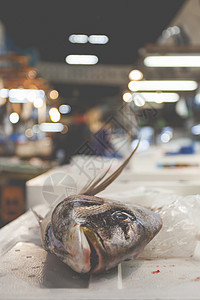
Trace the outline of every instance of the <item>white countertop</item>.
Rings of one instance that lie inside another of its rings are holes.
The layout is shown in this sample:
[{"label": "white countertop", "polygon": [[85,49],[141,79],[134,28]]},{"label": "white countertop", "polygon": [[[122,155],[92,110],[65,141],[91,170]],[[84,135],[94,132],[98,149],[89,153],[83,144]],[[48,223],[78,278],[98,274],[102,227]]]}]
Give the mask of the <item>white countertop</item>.
[{"label": "white countertop", "polygon": [[[107,299],[200,299],[200,260],[188,254],[182,257],[167,257],[153,258],[147,250],[140,259],[120,264],[117,268],[99,275],[82,276],[74,272],[52,255],[42,249],[40,240],[39,227],[32,213],[29,211],[0,230],[0,299]],[[200,155],[191,155],[168,157],[164,157],[162,153],[154,152],[149,154],[139,153],[134,157],[129,166],[112,185],[98,195],[130,203],[145,204],[153,207],[155,195],[165,203],[167,199],[182,195],[200,194],[200,167],[173,169],[163,169],[157,168],[156,163],[170,163],[175,162],[200,164]],[[84,157],[76,157],[74,163],[55,168],[27,182],[27,208],[34,206],[36,210],[42,214],[46,212],[47,208],[45,204],[60,200],[72,193],[76,192],[93,177],[97,176],[110,165],[110,160],[104,158]],[[114,159],[110,173],[121,162]]]}]

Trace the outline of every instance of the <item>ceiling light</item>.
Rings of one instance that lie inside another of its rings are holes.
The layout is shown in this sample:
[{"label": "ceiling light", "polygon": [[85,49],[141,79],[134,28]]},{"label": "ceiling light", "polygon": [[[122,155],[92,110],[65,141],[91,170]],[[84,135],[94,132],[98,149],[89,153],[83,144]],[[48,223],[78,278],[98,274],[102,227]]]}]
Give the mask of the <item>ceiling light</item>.
[{"label": "ceiling light", "polygon": [[136,81],[144,79],[143,78],[143,73],[139,70],[132,70],[129,74],[129,79],[132,80],[136,80]]},{"label": "ceiling light", "polygon": [[35,91],[32,90],[28,92],[27,96],[27,100],[30,102],[34,102],[37,96],[35,92]]},{"label": "ceiling light", "polygon": [[11,89],[9,92],[9,101],[13,103],[23,103],[27,102],[26,95],[26,93],[24,89]]},{"label": "ceiling light", "polygon": [[56,122],[58,122],[60,120],[60,116],[61,117],[59,112],[57,108],[54,107],[49,110],[49,114],[51,121]]},{"label": "ceiling light", "polygon": [[40,128],[38,124],[35,124],[35,126],[34,124],[32,128],[33,132],[34,133],[38,134],[40,132]]},{"label": "ceiling light", "polygon": [[37,108],[41,108],[43,105],[43,99],[41,98],[36,98],[33,103],[34,107]]},{"label": "ceiling light", "polygon": [[49,94],[50,98],[53,100],[57,99],[59,95],[58,91],[56,90],[51,90],[51,92]]},{"label": "ceiling light", "polygon": [[27,103],[27,99],[24,99],[20,100],[16,98],[13,98],[9,97],[9,102],[14,103]]},{"label": "ceiling light", "polygon": [[106,44],[109,40],[109,38],[105,35],[90,35],[88,39],[89,43],[94,44]]},{"label": "ceiling light", "polygon": [[97,63],[98,61],[98,57],[94,55],[69,55],[66,57],[66,61],[68,64],[85,65],[93,65]]},{"label": "ceiling light", "polygon": [[127,92],[123,94],[123,99],[125,102],[129,102],[133,101],[132,94],[128,92]]},{"label": "ceiling light", "polygon": [[10,114],[9,119],[11,123],[16,124],[19,120],[19,115],[15,112],[14,112]]},{"label": "ceiling light", "polygon": [[28,77],[32,79],[36,78],[37,74],[37,71],[35,70],[30,70],[28,73]]},{"label": "ceiling light", "polygon": [[[141,97],[146,101],[144,102],[153,102],[157,103],[170,102],[177,102],[179,99],[180,98],[178,94],[176,93],[171,93],[153,92],[145,92],[141,93],[136,93],[142,96]],[[133,97],[134,99],[134,96]]]},{"label": "ceiling light", "polygon": [[135,94],[133,98],[133,100],[136,106],[141,107],[145,105],[145,101],[143,97],[140,96],[140,94]]},{"label": "ceiling light", "polygon": [[165,133],[162,133],[160,138],[163,143],[168,143],[170,141],[171,137],[169,133],[167,132],[163,132]]},{"label": "ceiling light", "polygon": [[64,128],[63,124],[59,123],[41,123],[39,126],[40,130],[44,132],[61,132]]},{"label": "ceiling light", "polygon": [[198,124],[194,126],[191,128],[192,133],[195,135],[200,135],[200,124]]},{"label": "ceiling light", "polygon": [[148,67],[200,67],[200,56],[198,55],[177,55],[173,56],[149,56],[144,59],[144,64]]},{"label": "ceiling light", "polygon": [[60,106],[59,109],[60,113],[65,114],[69,113],[71,110],[71,106],[69,105],[64,105],[64,104]]},{"label": "ceiling light", "polygon": [[128,86],[130,90],[134,92],[139,91],[192,91],[196,89],[197,89],[198,85],[196,81],[188,80],[157,80],[150,80],[146,81],[133,81],[129,82]]},{"label": "ceiling light", "polygon": [[45,97],[45,93],[43,90],[29,89],[13,89],[9,90],[6,90],[9,92],[4,92],[4,94],[8,93],[10,103],[26,103],[27,101],[32,102],[34,102],[36,98],[43,98]]},{"label": "ceiling light", "polygon": [[32,129],[30,128],[29,128],[25,130],[25,135],[28,139],[29,138],[33,137],[34,133]]},{"label": "ceiling light", "polygon": [[7,98],[9,95],[9,90],[8,89],[4,89],[4,88],[0,90],[0,97],[3,98]]},{"label": "ceiling light", "polygon": [[79,43],[83,44],[88,42],[88,36],[83,34],[73,34],[69,36],[69,41],[72,43]]},{"label": "ceiling light", "polygon": [[[150,146],[150,142],[146,139],[143,138],[140,142],[138,148],[137,152],[138,151],[143,151],[147,150]],[[139,141],[140,140],[136,139],[132,141],[131,145],[131,149],[135,149]]]}]

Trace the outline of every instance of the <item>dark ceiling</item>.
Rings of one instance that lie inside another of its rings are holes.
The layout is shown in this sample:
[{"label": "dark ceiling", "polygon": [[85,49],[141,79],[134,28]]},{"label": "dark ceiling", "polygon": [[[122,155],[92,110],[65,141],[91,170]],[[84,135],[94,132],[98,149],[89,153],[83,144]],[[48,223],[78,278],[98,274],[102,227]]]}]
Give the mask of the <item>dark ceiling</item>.
[{"label": "dark ceiling", "polygon": [[[5,24],[7,33],[15,45],[24,49],[32,47],[37,50],[40,61],[61,62],[65,62],[66,55],[71,54],[96,54],[99,58],[99,64],[125,64],[134,65],[138,55],[138,49],[148,43],[154,43],[157,39],[163,30],[170,22],[180,8],[184,1],[180,0],[173,1],[153,0],[149,1],[145,0],[110,0],[92,1],[88,0],[80,1],[75,0],[71,1],[48,1],[44,0],[38,1],[22,1],[1,0],[0,20]],[[73,44],[68,41],[68,36],[73,33],[94,34],[105,34],[109,37],[109,41],[106,45],[78,44]],[[99,93],[102,94],[106,91],[105,87],[99,88]],[[58,86],[65,93],[66,87]],[[87,89],[83,89],[87,94]]]}]

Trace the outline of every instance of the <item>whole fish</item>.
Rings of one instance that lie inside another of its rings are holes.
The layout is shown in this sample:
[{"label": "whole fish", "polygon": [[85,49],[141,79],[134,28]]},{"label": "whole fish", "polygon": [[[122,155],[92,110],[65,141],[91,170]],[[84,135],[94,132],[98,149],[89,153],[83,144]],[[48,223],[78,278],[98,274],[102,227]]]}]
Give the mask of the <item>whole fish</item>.
[{"label": "whole fish", "polygon": [[159,215],[143,207],[135,206],[130,207],[120,202],[94,196],[105,188],[117,178],[127,164],[137,149],[138,145],[135,149],[119,168],[105,180],[104,178],[108,172],[108,169],[101,177],[84,188],[80,194],[70,196],[62,201],[43,218],[33,211],[38,219],[40,225],[42,242],[44,249],[54,254],[65,263],[78,273],[98,273],[102,271],[111,269],[123,261],[136,258],[143,249],[159,231],[163,225]]}]

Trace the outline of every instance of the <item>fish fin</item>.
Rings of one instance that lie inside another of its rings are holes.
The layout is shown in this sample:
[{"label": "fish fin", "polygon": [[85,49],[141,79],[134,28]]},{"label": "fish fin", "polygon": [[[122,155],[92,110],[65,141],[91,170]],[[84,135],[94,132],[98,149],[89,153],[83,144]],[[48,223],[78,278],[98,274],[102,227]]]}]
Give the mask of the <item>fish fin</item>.
[{"label": "fish fin", "polygon": [[101,181],[106,175],[108,172],[110,168],[98,179],[91,185],[89,185],[83,194],[86,195],[93,196],[97,194],[102,191],[108,186],[119,176],[130,160],[138,148],[141,138],[140,138],[137,145],[130,155],[129,156],[116,171],[115,171],[107,178],[102,182]]},{"label": "fish fin", "polygon": [[31,212],[32,211],[36,218],[39,224],[42,222],[43,218],[43,217],[36,212],[33,208],[30,208]]},{"label": "fish fin", "polygon": [[91,190],[95,188],[96,187],[98,183],[100,183],[102,179],[106,176],[109,171],[111,167],[110,165],[109,167],[100,177],[95,180],[95,178],[94,178],[87,184],[83,187],[79,194],[88,195],[86,194],[89,189]]}]

